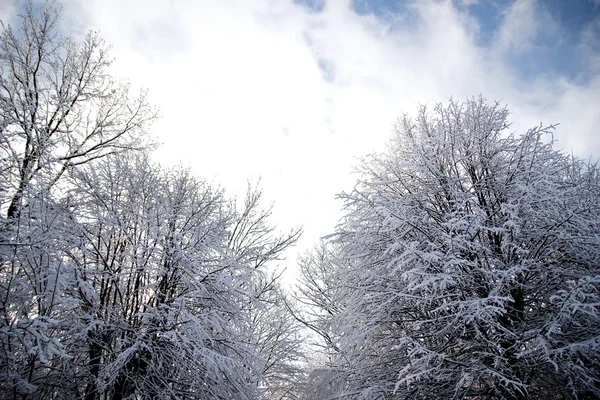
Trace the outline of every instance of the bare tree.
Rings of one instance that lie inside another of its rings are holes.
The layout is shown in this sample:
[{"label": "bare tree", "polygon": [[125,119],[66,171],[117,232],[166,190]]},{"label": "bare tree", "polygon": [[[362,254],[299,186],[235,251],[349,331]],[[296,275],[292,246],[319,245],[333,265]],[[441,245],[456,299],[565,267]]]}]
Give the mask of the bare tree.
[{"label": "bare tree", "polygon": [[34,182],[48,188],[53,186],[67,169],[113,153],[142,148],[147,144],[143,139],[143,132],[156,116],[156,110],[149,105],[143,92],[133,100],[126,85],[120,83],[109,75],[111,59],[104,41],[94,32],[89,32],[81,43],[60,35],[60,8],[53,3],[45,3],[38,7],[28,1],[20,18],[20,27],[3,26],[0,35],[0,130],[2,137],[0,144],[0,158],[5,179],[1,189],[7,218],[18,217],[26,190]]}]

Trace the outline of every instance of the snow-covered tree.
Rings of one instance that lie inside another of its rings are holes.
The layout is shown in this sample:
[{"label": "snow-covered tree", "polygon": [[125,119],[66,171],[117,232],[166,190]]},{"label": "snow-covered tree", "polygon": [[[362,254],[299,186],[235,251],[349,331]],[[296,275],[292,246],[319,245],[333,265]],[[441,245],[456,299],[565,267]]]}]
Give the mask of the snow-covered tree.
[{"label": "snow-covered tree", "polygon": [[27,2],[18,29],[3,25],[0,53],[0,399],[120,399],[143,398],[170,399],[258,399],[294,388],[302,355],[298,327],[286,312],[275,264],[300,235],[299,229],[280,235],[271,222],[271,208],[262,209],[260,190],[250,190],[241,212],[225,193],[183,169],[165,169],[150,162],[145,131],[156,115],[143,95],[131,100],[127,88],[109,76],[110,59],[103,41],[90,32],[81,44],[61,36],[59,26],[60,10],[52,3],[39,4]]},{"label": "snow-covered tree", "polygon": [[59,27],[61,13],[59,7],[52,3],[35,4],[30,1],[25,4],[23,13],[18,18],[20,25],[15,28],[3,24],[0,36],[0,161],[4,180],[0,184],[0,205],[8,218],[15,218],[21,210],[23,199],[29,186],[35,183],[47,188],[53,186],[68,169],[108,154],[143,148],[145,144],[143,132],[156,116],[156,110],[148,104],[144,92],[132,99],[128,87],[111,77],[108,71],[112,61],[105,43],[96,33],[90,31],[80,43],[61,35]]},{"label": "snow-covered tree", "polygon": [[[345,203],[345,215],[333,240],[338,250],[326,279],[336,281],[344,299],[339,310],[326,322],[334,328],[335,360],[316,383],[333,398],[468,399],[583,399],[600,397],[600,176],[597,166],[556,151],[551,135],[552,127],[536,127],[517,137],[509,133],[508,110],[479,98],[460,103],[438,104],[432,109],[421,107],[416,118],[403,117],[398,121],[387,151],[364,160],[358,168],[360,179],[352,192],[340,194]],[[332,385],[337,379],[345,384]]]},{"label": "snow-covered tree", "polygon": [[261,361],[259,384],[265,397],[272,400],[296,399],[299,393],[304,371],[304,357],[303,336],[300,325],[285,306],[287,296],[281,284],[281,278],[284,271],[278,266],[283,253],[296,243],[302,231],[296,228],[285,234],[279,232],[272,222],[272,205],[263,209],[262,202],[263,193],[258,185],[248,185],[248,190],[230,232],[228,247],[237,260],[253,268],[254,273],[244,287],[251,296],[245,304],[245,308],[250,314],[252,319],[250,340],[260,355]]},{"label": "snow-covered tree", "polygon": [[155,117],[155,111],[147,102],[143,94],[136,98],[130,96],[127,86],[116,82],[107,72],[111,62],[103,41],[94,33],[89,33],[81,43],[61,35],[59,27],[60,11],[55,4],[27,2],[15,28],[3,24],[0,34],[0,345],[0,379],[4,392],[15,398],[28,393],[39,385],[57,381],[51,377],[60,373],[46,364],[49,360],[68,356],[60,339],[64,333],[59,315],[63,312],[63,288],[69,285],[63,251],[74,221],[67,198],[62,197],[65,173],[109,154],[138,149],[147,145],[145,130]]},{"label": "snow-covered tree", "polygon": [[305,328],[309,335],[309,340],[307,344],[311,349],[312,356],[307,367],[308,372],[302,392],[302,399],[309,400],[318,400],[338,392],[343,392],[349,387],[347,377],[340,366],[343,356],[338,346],[337,339],[338,334],[333,323],[345,306],[345,292],[340,285],[336,275],[342,261],[337,255],[340,249],[335,244],[322,239],[319,244],[299,258],[299,265],[300,279],[294,294],[293,302],[288,303],[288,308],[290,312]]},{"label": "snow-covered tree", "polygon": [[[39,354],[36,341],[21,343],[23,350],[11,353],[14,368],[5,373],[20,377],[2,394],[9,397],[112,399],[137,397],[204,399],[257,399],[285,392],[280,398],[292,398],[302,358],[301,338],[297,324],[286,312],[278,276],[261,270],[269,261],[281,258],[281,252],[294,244],[299,232],[277,236],[255,194],[251,211],[239,213],[223,192],[192,176],[187,169],[165,170],[150,162],[147,153],[134,156],[111,155],[68,174],[69,188],[59,204],[65,203],[60,222],[53,221],[54,232],[47,241],[60,267],[60,275],[46,277],[33,270],[30,274],[59,288],[52,320],[40,327],[43,333],[52,331],[54,344],[46,342],[47,352]],[[241,232],[245,238],[232,245],[232,237]],[[26,355],[37,355],[32,368]],[[44,305],[34,295],[30,302]],[[36,315],[37,325],[46,320]],[[37,214],[30,218],[39,226]],[[47,211],[40,216],[54,216]],[[21,254],[16,260],[24,263]]]},{"label": "snow-covered tree", "polygon": [[261,274],[255,280],[255,285],[258,301],[252,309],[252,336],[262,360],[262,385],[266,399],[273,400],[293,400],[299,398],[305,378],[306,350],[304,343],[306,336],[301,324],[295,319],[286,306],[289,297],[281,286],[280,282],[280,275],[269,275]]},{"label": "snow-covered tree", "polygon": [[229,228],[236,218],[222,192],[193,177],[187,170],[163,171],[149,163],[147,157],[140,156],[133,161],[118,157],[111,157],[78,174],[75,179],[80,185],[73,194],[77,218],[81,225],[81,244],[72,253],[76,279],[73,296],[78,299],[77,322],[70,337],[75,347],[85,343],[85,351],[72,351],[80,356],[86,368],[81,372],[87,379],[86,396],[90,399],[102,398],[123,399],[136,395],[163,398],[257,398],[256,376],[260,373],[260,357],[247,339],[251,320],[243,306],[251,294],[244,292],[244,284],[251,279],[254,269],[230,256],[228,246]]}]

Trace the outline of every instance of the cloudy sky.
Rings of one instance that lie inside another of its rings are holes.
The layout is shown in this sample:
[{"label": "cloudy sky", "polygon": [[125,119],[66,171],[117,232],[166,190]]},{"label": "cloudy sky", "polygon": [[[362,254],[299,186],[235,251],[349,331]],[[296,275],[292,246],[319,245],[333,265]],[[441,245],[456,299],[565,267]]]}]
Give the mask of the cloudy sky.
[{"label": "cloudy sky", "polygon": [[[496,99],[509,106],[515,134],[537,124],[560,123],[555,137],[562,148],[583,157],[600,157],[600,0],[458,0],[454,1],[410,0],[56,0],[64,6],[65,30],[77,37],[94,28],[113,48],[114,74],[129,80],[134,87],[148,88],[152,101],[160,107],[162,118],[152,129],[163,145],[156,156],[165,163],[190,165],[198,175],[223,185],[232,192],[243,190],[247,180],[261,178],[267,198],[276,202],[276,217],[281,227],[304,226],[305,234],[298,249],[308,249],[319,237],[332,231],[342,212],[334,194],[353,188],[352,167],[360,156],[383,148],[396,117],[403,112],[414,113],[417,105],[482,95],[491,101]],[[0,0],[0,17],[8,21],[23,0]]]}]

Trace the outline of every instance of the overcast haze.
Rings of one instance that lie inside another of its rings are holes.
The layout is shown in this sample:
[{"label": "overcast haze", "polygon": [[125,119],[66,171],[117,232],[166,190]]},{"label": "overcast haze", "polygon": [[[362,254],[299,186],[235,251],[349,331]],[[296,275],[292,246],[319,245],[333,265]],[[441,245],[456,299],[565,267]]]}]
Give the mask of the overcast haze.
[{"label": "overcast haze", "polygon": [[[357,157],[383,148],[395,121],[402,112],[415,113],[417,105],[480,95],[507,105],[512,112],[513,130],[517,134],[536,124],[560,123],[555,136],[562,148],[584,158],[599,156],[600,96],[600,2],[583,0],[453,1],[238,0],[206,1],[162,0],[63,0],[66,32],[78,37],[93,28],[113,47],[114,75],[129,80],[134,87],[149,89],[151,101],[160,107],[162,119],[151,130],[163,145],[156,155],[164,163],[190,165],[196,174],[220,184],[232,192],[244,190],[247,180],[261,177],[267,199],[275,201],[276,219],[282,229],[303,225],[306,232],[298,247],[302,251],[333,230],[342,213],[334,194],[353,187],[351,171]],[[0,18],[9,21],[22,5],[19,1],[0,0]]]}]

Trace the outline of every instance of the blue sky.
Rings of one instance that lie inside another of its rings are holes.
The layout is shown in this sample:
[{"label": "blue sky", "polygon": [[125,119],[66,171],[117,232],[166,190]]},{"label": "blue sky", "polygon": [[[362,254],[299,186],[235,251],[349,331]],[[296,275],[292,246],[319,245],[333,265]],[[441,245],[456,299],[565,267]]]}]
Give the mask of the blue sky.
[{"label": "blue sky", "polygon": [[[591,29],[598,38],[596,51],[600,50],[600,28],[597,23],[598,16],[600,12],[600,1],[586,0],[545,0],[537,3],[538,10],[545,20],[551,21],[550,28],[541,30],[535,35],[533,49],[523,53],[517,52],[507,55],[507,59],[515,73],[523,79],[531,79],[540,74],[560,75],[575,81],[584,82],[590,79],[597,70],[592,70],[580,48],[582,39]],[[476,43],[484,49],[496,40],[508,9],[516,4],[516,0],[452,0],[453,7],[473,19],[473,23],[477,25]],[[391,29],[413,29],[419,22],[419,13],[415,11],[416,0],[351,0],[351,10],[362,16],[372,16],[388,24]],[[326,4],[326,0],[295,0],[296,3],[305,5],[314,12],[321,12]]]},{"label": "blue sky", "polygon": [[[600,0],[421,0],[417,1],[359,0],[56,0],[64,7],[64,30],[78,38],[93,28],[112,46],[113,75],[129,81],[134,88],[148,88],[150,99],[160,107],[162,117],[151,132],[164,144],[155,155],[162,163],[190,165],[195,173],[237,194],[245,190],[247,180],[260,178],[268,200],[275,202],[275,217],[282,228],[304,225],[305,233],[298,247],[300,253],[333,230],[342,213],[335,194],[352,188],[356,178],[351,172],[361,156],[383,149],[397,117],[405,112],[413,115],[418,105],[482,95],[490,101],[498,100],[509,107],[512,133],[518,134],[536,125],[560,123],[554,134],[558,147],[581,157],[596,159],[600,156]],[[24,0],[0,0],[0,20],[11,21]]]}]

